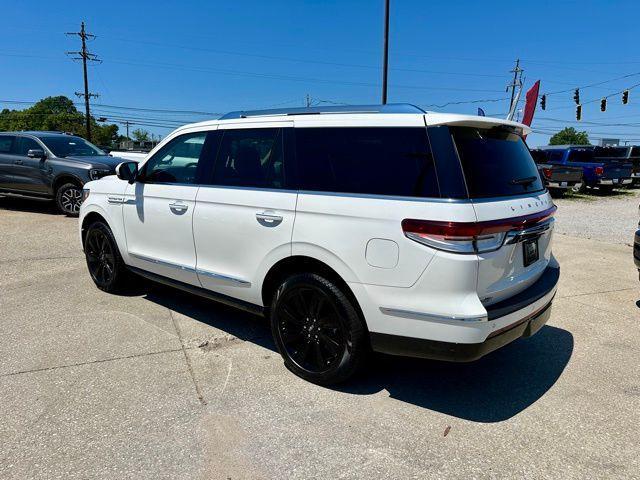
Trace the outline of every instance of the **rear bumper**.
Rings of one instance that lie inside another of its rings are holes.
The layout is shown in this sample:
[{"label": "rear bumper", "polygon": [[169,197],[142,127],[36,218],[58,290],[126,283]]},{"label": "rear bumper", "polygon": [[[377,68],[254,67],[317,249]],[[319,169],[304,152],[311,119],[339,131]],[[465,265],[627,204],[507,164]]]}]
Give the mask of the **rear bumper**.
[{"label": "rear bumper", "polygon": [[581,184],[583,182],[579,181],[564,181],[560,182],[552,181],[548,181],[547,184],[547,188],[562,189],[568,189]]},{"label": "rear bumper", "polygon": [[[546,268],[543,274],[536,282],[520,293],[488,307],[483,318],[461,320],[453,319],[448,321],[432,319],[425,316],[421,318],[413,316],[413,320],[421,325],[414,324],[415,336],[398,335],[389,328],[384,331],[369,331],[373,350],[388,354],[463,362],[475,360],[519,338],[533,335],[546,323],[550,315],[552,301],[556,293],[560,269],[555,262]],[[410,312],[398,310],[386,311],[390,322],[404,320]],[[434,338],[434,333],[438,333],[438,338]]]},{"label": "rear bumper", "polygon": [[612,186],[617,185],[627,185],[632,183],[634,179],[630,178],[622,178],[616,180],[618,181],[614,181],[614,179],[601,179],[597,181],[597,185],[609,186],[612,185]]},{"label": "rear bumper", "polygon": [[371,341],[373,350],[389,354],[457,362],[468,362],[476,360],[491,352],[496,350],[519,338],[525,338],[533,335],[544,326],[550,317],[551,309],[551,301],[542,310],[524,318],[517,322],[493,333],[483,343],[466,344],[445,342],[376,333],[371,333]]}]

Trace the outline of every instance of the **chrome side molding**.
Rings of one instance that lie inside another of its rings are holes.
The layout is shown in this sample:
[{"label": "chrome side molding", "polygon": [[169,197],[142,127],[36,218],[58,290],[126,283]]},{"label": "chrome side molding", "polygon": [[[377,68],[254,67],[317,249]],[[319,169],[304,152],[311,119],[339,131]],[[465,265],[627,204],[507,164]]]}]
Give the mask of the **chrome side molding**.
[{"label": "chrome side molding", "polygon": [[404,318],[421,320],[432,321],[459,321],[472,322],[487,321],[487,315],[468,316],[442,315],[437,314],[414,311],[398,309],[386,307],[378,307],[383,314]]},{"label": "chrome side molding", "polygon": [[179,270],[198,274],[226,283],[236,286],[244,287],[246,288],[251,286],[251,282],[235,277],[225,275],[215,272],[203,269],[199,269],[184,265],[165,261],[131,252],[129,252],[129,255],[135,258],[158,265]]}]

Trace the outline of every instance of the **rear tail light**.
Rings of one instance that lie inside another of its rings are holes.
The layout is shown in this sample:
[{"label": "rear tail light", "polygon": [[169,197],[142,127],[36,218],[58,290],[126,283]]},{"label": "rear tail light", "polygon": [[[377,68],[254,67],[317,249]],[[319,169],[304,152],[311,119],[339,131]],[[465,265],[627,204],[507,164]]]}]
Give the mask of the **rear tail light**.
[{"label": "rear tail light", "polygon": [[552,170],[551,168],[542,168],[542,172],[545,178],[549,179],[551,178]]},{"label": "rear tail light", "polygon": [[604,173],[604,168],[600,166],[596,167],[595,168],[595,174],[599,176],[603,175]]},{"label": "rear tail light", "polygon": [[531,228],[551,218],[554,214],[557,208],[554,206],[546,210],[534,214],[504,219],[480,222],[449,222],[413,219],[403,219],[402,224],[403,231],[406,237],[417,242],[437,249],[455,253],[479,253],[488,252],[499,249],[503,244],[507,233]]}]

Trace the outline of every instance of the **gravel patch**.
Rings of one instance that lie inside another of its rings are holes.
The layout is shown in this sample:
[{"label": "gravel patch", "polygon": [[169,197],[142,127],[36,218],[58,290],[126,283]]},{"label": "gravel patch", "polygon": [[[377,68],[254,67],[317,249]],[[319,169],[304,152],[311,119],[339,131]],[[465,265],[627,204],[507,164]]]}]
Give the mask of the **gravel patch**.
[{"label": "gravel patch", "polygon": [[619,190],[610,195],[601,195],[597,193],[590,193],[586,195],[569,195],[554,200],[558,208],[555,229],[556,233],[614,243],[632,245],[634,232],[637,228],[639,219],[640,189],[632,190]]}]

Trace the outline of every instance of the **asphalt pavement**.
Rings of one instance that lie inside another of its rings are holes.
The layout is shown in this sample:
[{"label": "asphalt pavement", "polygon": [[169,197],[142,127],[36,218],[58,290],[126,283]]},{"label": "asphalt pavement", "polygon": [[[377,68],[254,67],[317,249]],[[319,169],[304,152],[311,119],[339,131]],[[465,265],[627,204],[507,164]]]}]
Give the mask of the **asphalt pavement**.
[{"label": "asphalt pavement", "polygon": [[[457,364],[375,355],[360,378],[336,388],[324,388],[305,382],[287,371],[275,349],[266,321],[199,298],[141,281],[129,296],[113,296],[97,290],[88,276],[77,236],[77,220],[55,214],[47,204],[0,198],[0,307],[2,327],[0,338],[0,479],[99,479],[410,478],[640,478],[640,449],[638,438],[640,419],[640,285],[628,245],[555,233],[554,251],[562,267],[561,283],[548,325],[532,338],[521,339],[473,364]],[[627,208],[637,209],[637,199],[629,198]],[[560,205],[559,226],[566,218]]]}]

